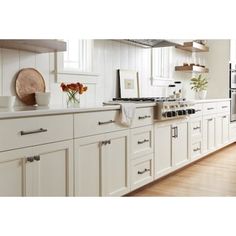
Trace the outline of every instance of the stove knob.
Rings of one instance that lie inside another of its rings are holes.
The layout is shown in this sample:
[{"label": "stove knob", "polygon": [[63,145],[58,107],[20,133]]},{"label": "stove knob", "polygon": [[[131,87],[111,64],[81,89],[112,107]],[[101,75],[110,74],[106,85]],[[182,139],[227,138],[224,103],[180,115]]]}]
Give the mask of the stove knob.
[{"label": "stove knob", "polygon": [[179,116],[182,115],[183,115],[183,110],[178,110],[177,113]]},{"label": "stove knob", "polygon": [[183,111],[183,115],[186,115],[187,114],[186,110],[181,110]]},{"label": "stove knob", "polygon": [[187,114],[193,114],[192,111],[193,113],[192,109],[188,109],[186,110]]},{"label": "stove knob", "polygon": [[172,117],[176,116],[177,115],[176,111],[172,111]]},{"label": "stove knob", "polygon": [[172,117],[172,112],[170,111],[168,111],[164,113],[163,116],[168,118],[171,117]]},{"label": "stove knob", "polygon": [[192,114],[195,114],[195,109],[192,109]]}]

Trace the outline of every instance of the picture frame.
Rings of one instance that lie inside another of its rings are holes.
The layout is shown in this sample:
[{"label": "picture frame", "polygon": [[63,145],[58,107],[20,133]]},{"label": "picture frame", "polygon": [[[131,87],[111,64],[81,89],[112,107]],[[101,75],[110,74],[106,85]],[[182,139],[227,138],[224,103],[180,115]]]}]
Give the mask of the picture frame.
[{"label": "picture frame", "polygon": [[120,94],[120,98],[138,98],[139,96],[139,86],[138,73],[137,71],[129,70],[123,70],[119,69],[118,71]]}]

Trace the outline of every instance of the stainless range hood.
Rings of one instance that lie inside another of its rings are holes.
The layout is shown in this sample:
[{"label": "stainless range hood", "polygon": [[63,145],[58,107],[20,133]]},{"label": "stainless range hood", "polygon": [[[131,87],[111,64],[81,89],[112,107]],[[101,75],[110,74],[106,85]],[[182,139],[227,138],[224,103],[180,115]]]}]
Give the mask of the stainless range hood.
[{"label": "stainless range hood", "polygon": [[181,45],[180,40],[174,40],[156,39],[121,39],[123,40],[118,40],[125,43],[136,45],[139,46],[146,48],[150,48],[165,47],[179,46]]}]

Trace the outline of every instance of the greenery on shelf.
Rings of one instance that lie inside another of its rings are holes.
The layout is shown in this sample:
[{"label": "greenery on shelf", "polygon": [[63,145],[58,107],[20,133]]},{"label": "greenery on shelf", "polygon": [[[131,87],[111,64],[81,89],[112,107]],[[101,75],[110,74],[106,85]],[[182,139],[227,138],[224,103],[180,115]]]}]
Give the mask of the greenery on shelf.
[{"label": "greenery on shelf", "polygon": [[207,78],[202,76],[202,74],[200,74],[196,77],[193,77],[191,80],[190,86],[191,84],[191,89],[195,91],[195,92],[199,92],[202,91],[207,90],[207,87],[208,83]]}]

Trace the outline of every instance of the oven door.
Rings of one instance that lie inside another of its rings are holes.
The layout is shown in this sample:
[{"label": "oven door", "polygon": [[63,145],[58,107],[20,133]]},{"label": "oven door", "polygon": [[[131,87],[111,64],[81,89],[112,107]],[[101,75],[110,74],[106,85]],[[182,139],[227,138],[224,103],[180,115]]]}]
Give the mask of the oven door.
[{"label": "oven door", "polygon": [[236,88],[236,65],[231,63],[230,64],[230,72],[229,70],[230,76],[229,74],[230,78],[230,88]]},{"label": "oven door", "polygon": [[236,89],[232,89],[230,90],[231,106],[231,121],[236,121]]}]

